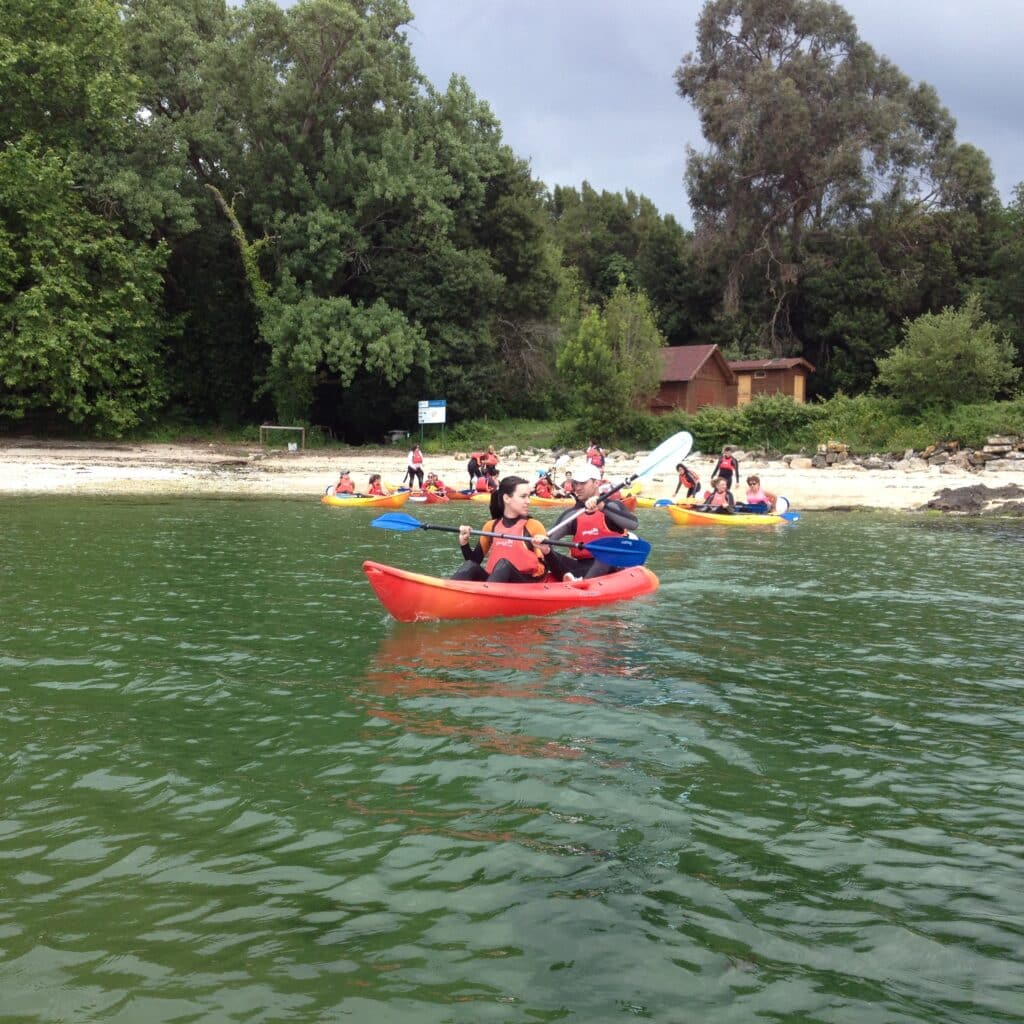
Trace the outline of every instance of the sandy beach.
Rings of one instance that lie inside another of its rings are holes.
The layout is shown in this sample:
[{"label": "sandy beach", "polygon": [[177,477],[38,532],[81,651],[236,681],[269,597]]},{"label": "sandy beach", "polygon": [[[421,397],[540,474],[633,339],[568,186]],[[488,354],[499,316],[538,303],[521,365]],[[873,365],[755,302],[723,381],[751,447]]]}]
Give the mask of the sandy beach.
[{"label": "sandy beach", "polygon": [[[167,495],[317,498],[337,479],[340,468],[350,469],[357,487],[365,487],[369,473],[381,472],[386,482],[398,485],[404,474],[407,454],[405,448],[307,450],[263,449],[256,445],[67,443],[12,439],[0,441],[0,495],[72,494],[77,495]],[[912,462],[904,469],[869,470],[850,464],[819,469],[791,469],[782,461],[759,462],[748,458],[741,463],[742,476],[758,471],[767,490],[788,496],[794,508],[808,510],[868,507],[892,510],[916,510],[943,489],[982,483],[992,487],[1024,483],[1024,466],[1020,472],[972,472],[948,465],[938,468]],[[465,455],[452,453],[445,456],[426,455],[424,465],[451,486],[466,487]],[[545,455],[509,454],[501,463],[503,474],[510,472],[529,477],[552,463]],[[677,483],[672,466],[642,479],[643,493],[655,497],[670,497]],[[605,472],[615,482],[634,471],[644,453],[610,457]],[[686,460],[707,484],[714,459],[697,454]],[[582,453],[576,453],[567,468],[583,465]]]}]

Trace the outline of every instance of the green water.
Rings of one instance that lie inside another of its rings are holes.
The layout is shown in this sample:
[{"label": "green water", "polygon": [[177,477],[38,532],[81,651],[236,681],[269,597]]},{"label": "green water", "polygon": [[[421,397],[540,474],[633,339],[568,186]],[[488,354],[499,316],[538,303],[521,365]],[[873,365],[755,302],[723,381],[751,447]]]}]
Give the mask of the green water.
[{"label": "green water", "polygon": [[[661,591],[637,602],[537,620],[401,625],[387,619],[359,572],[364,557],[436,573],[457,564],[454,538],[440,533],[393,534],[368,527],[372,514],[289,502],[66,500],[0,500],[0,1021],[493,1022],[576,1021],[983,1022],[1024,1020],[1024,526],[861,514],[809,514],[794,527],[754,531],[675,528],[661,512],[641,513]],[[475,514],[451,507],[415,513],[446,524]]]}]

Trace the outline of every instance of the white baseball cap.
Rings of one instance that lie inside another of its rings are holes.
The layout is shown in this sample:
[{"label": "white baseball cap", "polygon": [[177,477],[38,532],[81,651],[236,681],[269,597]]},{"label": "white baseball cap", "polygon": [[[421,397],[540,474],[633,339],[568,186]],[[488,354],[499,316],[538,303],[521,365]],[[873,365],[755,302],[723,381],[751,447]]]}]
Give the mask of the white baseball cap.
[{"label": "white baseball cap", "polygon": [[581,483],[593,480],[602,480],[602,475],[601,471],[590,463],[586,463],[579,471],[573,471],[572,475],[574,483]]}]

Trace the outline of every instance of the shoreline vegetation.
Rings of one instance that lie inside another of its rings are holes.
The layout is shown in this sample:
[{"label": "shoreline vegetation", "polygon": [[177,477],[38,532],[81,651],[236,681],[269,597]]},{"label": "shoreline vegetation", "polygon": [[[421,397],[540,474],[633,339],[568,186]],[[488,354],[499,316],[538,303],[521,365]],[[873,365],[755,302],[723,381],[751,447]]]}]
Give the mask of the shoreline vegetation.
[{"label": "shoreline vegetation", "polygon": [[[290,452],[286,448],[268,449],[249,444],[199,443],[103,443],[0,439],[0,496],[165,496],[318,499],[343,468],[351,471],[357,488],[365,488],[370,473],[382,473],[387,484],[397,487],[405,473],[406,448],[331,448]],[[762,458],[740,451],[741,477],[757,471],[767,489],[786,496],[797,510],[839,510],[869,508],[896,511],[920,510],[929,504],[940,510],[1011,512],[1020,516],[1024,503],[1024,457],[993,459],[982,467],[972,464],[970,452],[951,458],[941,451],[926,458],[909,452],[899,459],[852,459],[837,451],[813,457]],[[501,475],[512,473],[531,479],[555,462],[551,449],[517,449],[508,445],[501,450]],[[465,487],[467,482],[465,451],[452,451],[446,454],[426,453],[424,465],[452,487]],[[642,493],[656,498],[671,497],[678,478],[670,465],[642,481]],[[630,474],[645,453],[609,452],[606,475],[616,481]],[[707,488],[715,456],[697,452],[686,460]],[[973,502],[961,510],[948,494],[972,488]],[[569,470],[584,465],[583,452],[570,449]]]}]

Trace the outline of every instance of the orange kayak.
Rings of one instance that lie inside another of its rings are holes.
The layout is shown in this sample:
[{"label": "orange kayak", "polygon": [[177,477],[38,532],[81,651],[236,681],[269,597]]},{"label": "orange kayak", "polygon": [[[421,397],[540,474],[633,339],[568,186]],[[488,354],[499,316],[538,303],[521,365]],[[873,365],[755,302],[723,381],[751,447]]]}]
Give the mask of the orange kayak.
[{"label": "orange kayak", "polygon": [[378,598],[390,614],[399,621],[470,619],[531,615],[545,615],[570,609],[601,605],[624,600],[656,590],[659,584],[658,577],[644,566],[636,566],[590,580],[567,582],[546,581],[521,584],[500,584],[449,580],[406,571],[371,561],[365,561],[363,569]]}]

